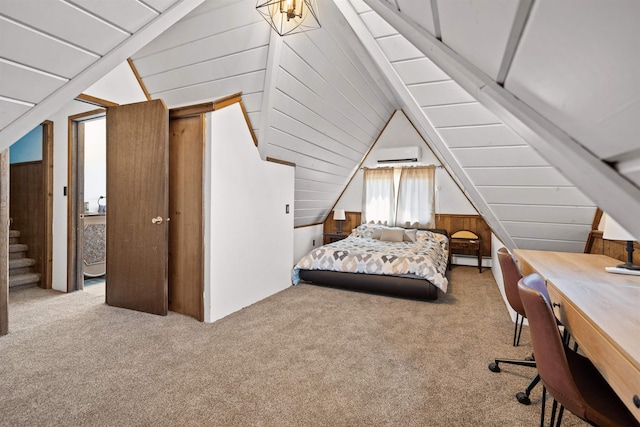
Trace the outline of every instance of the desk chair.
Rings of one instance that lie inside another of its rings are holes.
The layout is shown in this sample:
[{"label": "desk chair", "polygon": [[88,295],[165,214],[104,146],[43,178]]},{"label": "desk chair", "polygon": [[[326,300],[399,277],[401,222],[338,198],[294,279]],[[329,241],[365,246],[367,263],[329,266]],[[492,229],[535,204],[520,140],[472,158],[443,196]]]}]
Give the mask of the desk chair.
[{"label": "desk chair", "polygon": [[550,304],[544,280],[535,273],[525,277],[519,281],[518,287],[521,300],[526,310],[533,348],[536,356],[537,368],[544,386],[542,399],[541,424],[544,426],[546,389],[554,397],[550,425],[554,427],[558,402],[560,404],[556,427],[560,426],[564,408],[593,425],[631,427],[640,425],[589,360],[568,348],[561,337],[553,310]]},{"label": "desk chair", "polygon": [[[514,328],[513,347],[519,344],[524,318],[526,318],[525,311],[518,292],[518,281],[523,277],[512,255],[508,252],[506,248],[502,247],[497,252],[503,278],[504,288],[508,303],[516,312],[516,319]],[[499,364],[501,363],[532,367],[536,367],[536,362],[531,357],[523,360],[505,359],[496,359],[487,367],[493,372],[500,372]],[[528,405],[531,403],[529,397],[532,390],[540,380],[540,376],[536,375],[527,387],[524,392],[518,392],[516,395],[518,402]]]}]

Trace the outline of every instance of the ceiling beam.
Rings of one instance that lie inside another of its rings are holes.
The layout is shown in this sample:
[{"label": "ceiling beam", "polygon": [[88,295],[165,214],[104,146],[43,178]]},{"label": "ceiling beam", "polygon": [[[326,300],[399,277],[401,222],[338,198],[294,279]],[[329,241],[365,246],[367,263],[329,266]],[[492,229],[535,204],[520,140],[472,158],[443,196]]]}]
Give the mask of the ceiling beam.
[{"label": "ceiling beam", "polygon": [[36,126],[48,118],[94,83],[116,67],[187,14],[205,0],[180,0],[106,54],[81,72],[71,80],[48,96],[24,114],[0,131],[0,151],[4,150]]},{"label": "ceiling beam", "polygon": [[633,235],[640,236],[640,224],[637,220],[637,212],[640,212],[640,189],[606,163],[602,161],[559,127],[528,106],[473,65],[401,13],[389,6],[385,1],[375,0],[364,0],[364,2],[380,15],[402,35],[473,96],[501,119],[525,140],[544,158],[557,169],[599,207],[611,215]]}]

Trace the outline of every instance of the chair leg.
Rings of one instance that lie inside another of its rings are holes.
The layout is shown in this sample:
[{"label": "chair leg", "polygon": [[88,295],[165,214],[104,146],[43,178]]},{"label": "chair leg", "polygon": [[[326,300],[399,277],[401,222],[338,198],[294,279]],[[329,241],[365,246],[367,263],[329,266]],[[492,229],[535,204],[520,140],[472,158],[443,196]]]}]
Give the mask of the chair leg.
[{"label": "chair leg", "polygon": [[560,427],[564,410],[564,406],[562,405],[560,405],[560,408],[558,417],[556,427]]},{"label": "chair leg", "polygon": [[492,372],[500,372],[501,370],[499,366],[500,363],[511,364],[521,366],[536,367],[536,362],[528,360],[500,359],[495,359],[494,362],[491,362],[488,367]]},{"label": "chair leg", "polygon": [[555,425],[555,421],[557,406],[558,404],[557,399],[556,401],[554,397],[554,401],[553,401],[551,414],[550,427],[556,427]]},{"label": "chair leg", "polygon": [[523,326],[524,318],[524,316],[520,316],[520,324],[519,324],[517,340],[514,342],[514,346],[518,346],[519,344]]},{"label": "chair leg", "polygon": [[531,381],[529,385],[527,387],[524,392],[520,392],[516,394],[516,397],[519,403],[528,405],[531,403],[530,400],[530,394],[533,389],[538,383],[540,381],[540,377],[538,373]]},{"label": "chair leg", "polygon": [[513,346],[517,346],[518,345],[516,340],[517,336],[519,319],[520,317],[519,313],[516,313],[515,323],[514,326],[513,345]]},{"label": "chair leg", "polygon": [[546,402],[546,388],[543,384],[542,400],[541,407],[541,414],[540,427],[544,427],[545,412]]}]

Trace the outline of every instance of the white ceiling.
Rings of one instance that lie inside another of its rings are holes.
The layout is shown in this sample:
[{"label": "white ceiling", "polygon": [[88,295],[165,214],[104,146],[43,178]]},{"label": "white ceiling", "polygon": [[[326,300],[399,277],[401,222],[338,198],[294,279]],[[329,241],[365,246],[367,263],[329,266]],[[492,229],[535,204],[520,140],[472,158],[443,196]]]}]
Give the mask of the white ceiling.
[{"label": "white ceiling", "polygon": [[509,246],[581,250],[597,204],[634,233],[640,236],[640,140],[640,53],[640,3],[634,0],[619,0],[615,2],[531,0],[448,0],[444,1],[402,0],[318,0],[322,29],[282,38],[276,37],[255,10],[255,0],[183,0],[119,0],[113,3],[96,0],[0,0],[0,146],[2,150],[130,56],[152,98],[162,98],[171,107],[209,101],[240,92],[259,141],[260,156],[296,162],[295,225],[322,221],[394,111],[401,107],[500,238]]}]

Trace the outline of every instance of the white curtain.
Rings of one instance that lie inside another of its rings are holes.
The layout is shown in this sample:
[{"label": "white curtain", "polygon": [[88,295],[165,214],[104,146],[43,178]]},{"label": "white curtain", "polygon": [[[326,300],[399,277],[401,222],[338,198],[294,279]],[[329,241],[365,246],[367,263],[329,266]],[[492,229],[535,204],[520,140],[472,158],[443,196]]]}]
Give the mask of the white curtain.
[{"label": "white curtain", "polygon": [[432,164],[431,166],[403,168],[401,174],[399,186],[395,225],[407,228],[435,228],[435,168]]},{"label": "white curtain", "polygon": [[393,168],[377,168],[373,169],[365,168],[364,173],[362,220],[363,223],[373,222],[388,225],[394,225],[395,205],[394,171]]}]

